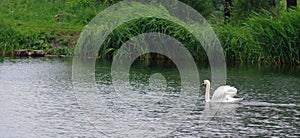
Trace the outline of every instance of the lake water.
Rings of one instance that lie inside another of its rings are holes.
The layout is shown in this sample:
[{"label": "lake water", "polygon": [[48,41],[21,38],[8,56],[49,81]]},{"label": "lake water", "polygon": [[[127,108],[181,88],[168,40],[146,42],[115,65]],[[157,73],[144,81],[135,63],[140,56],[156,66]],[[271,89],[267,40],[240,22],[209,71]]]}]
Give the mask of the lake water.
[{"label": "lake water", "polygon": [[[197,98],[197,103],[193,104],[193,109],[183,113],[180,105],[173,110],[175,102],[180,95],[180,81],[179,72],[173,64],[167,63],[148,64],[137,62],[133,65],[130,71],[130,83],[135,93],[128,93],[127,98],[120,100],[114,91],[111,81],[110,73],[111,63],[106,61],[97,61],[95,74],[96,86],[97,91],[93,94],[102,98],[88,98],[85,93],[75,93],[72,78],[72,59],[66,58],[60,58],[16,59],[6,58],[0,60],[0,137],[151,137],[155,136],[178,137],[194,137],[205,136],[210,137],[223,136],[289,136],[300,137],[300,67],[254,66],[228,66],[227,83],[234,86],[238,89],[238,97],[245,97],[244,101],[239,104],[208,104],[204,102],[204,88],[200,88],[200,91],[193,91],[194,88],[189,89],[191,94],[186,97]],[[204,65],[199,65],[200,79],[210,79],[210,68]],[[157,82],[151,79],[151,75],[156,73],[157,78],[165,78],[166,82]],[[137,99],[134,95],[143,96],[143,99]],[[88,105],[82,104],[83,99]],[[128,99],[132,104],[126,103]],[[184,102],[189,102],[189,98]]]}]

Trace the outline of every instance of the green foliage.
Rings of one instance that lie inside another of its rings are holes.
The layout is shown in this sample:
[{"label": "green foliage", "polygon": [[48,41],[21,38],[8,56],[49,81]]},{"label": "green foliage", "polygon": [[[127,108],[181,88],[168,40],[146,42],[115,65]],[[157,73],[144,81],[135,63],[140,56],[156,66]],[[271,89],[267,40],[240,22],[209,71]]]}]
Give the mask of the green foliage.
[{"label": "green foliage", "polygon": [[[299,10],[292,10],[288,12],[282,12],[280,15],[276,16],[271,12],[263,10],[260,13],[252,14],[243,23],[222,25],[214,25],[214,28],[223,46],[227,61],[230,63],[238,62],[245,63],[265,63],[288,64],[299,64],[299,38],[300,40],[299,31],[300,33],[299,26]],[[135,19],[120,26],[111,33],[101,49],[100,48],[99,54],[101,58],[106,58],[111,59],[120,46],[125,43],[128,39],[140,34],[150,32],[158,32],[172,36],[184,44],[196,60],[201,60],[206,61],[207,59],[204,51],[199,42],[194,38],[192,34],[185,29],[189,24],[182,26],[162,19],[152,18]],[[144,59],[149,59],[157,55],[145,55]]]},{"label": "green foliage", "polygon": [[245,27],[226,25],[222,25],[224,26],[215,26],[214,28],[218,36],[218,37],[222,44],[225,54],[227,62],[230,63],[238,62],[242,63],[244,62],[249,63],[253,63],[261,61],[262,55],[261,51],[262,52],[261,48],[254,39],[251,33],[252,29]]},{"label": "green foliage", "polygon": [[[178,0],[180,1],[184,3],[185,3],[190,6],[196,10],[200,13],[203,15],[201,16],[208,17],[212,14],[213,10],[213,4],[211,0]],[[218,4],[219,3],[216,3],[216,7]]]},{"label": "green foliage", "polygon": [[[0,5],[0,11],[1,15],[0,26],[0,56],[12,56],[15,49],[20,49],[43,50],[47,53],[58,55],[73,55],[73,50],[74,38],[70,39],[68,34],[78,34],[83,27],[96,15],[106,7],[122,0],[66,0],[62,1],[36,0],[23,1],[17,0],[5,0]],[[226,25],[212,25],[223,46],[227,61],[232,62],[242,62],[246,63],[262,62],[282,64],[300,64],[300,32],[300,9],[286,11],[282,9],[285,1],[281,0],[279,5],[278,0],[274,9],[274,0],[235,0],[233,10],[233,23]],[[120,26],[110,34],[99,53],[101,58],[112,58],[118,48],[129,39],[139,34],[150,32],[158,32],[172,36],[184,44],[194,57],[195,59],[206,61],[206,56],[200,43],[196,40],[192,34],[185,29],[186,26],[181,26],[166,20],[155,18],[143,18],[130,21]],[[213,11],[213,7],[216,9],[221,9],[220,1],[202,0],[179,0],[193,7],[212,22],[220,23],[223,12],[217,10]],[[145,55],[145,60],[159,55]],[[156,9],[152,7],[146,10],[153,10],[154,13]]]},{"label": "green foliage", "polygon": [[123,1],[121,0],[97,0],[98,2],[102,2],[102,4],[107,6],[112,5],[118,2]]},{"label": "green foliage", "polygon": [[251,15],[251,17],[246,21],[242,24],[232,25],[214,26],[215,30],[222,43],[226,55],[227,61],[252,62],[260,62],[280,64],[300,64],[300,23],[300,9],[295,10],[291,10],[288,12],[282,12],[278,17],[274,17],[272,13],[266,11],[262,14]]},{"label": "green foliage", "polygon": [[13,28],[22,33],[26,33],[29,31],[45,31],[49,32],[53,31],[58,32],[78,32],[97,14],[105,8],[101,3],[94,0],[69,0],[63,1],[35,0],[21,1],[19,0],[8,0],[1,2],[0,7],[1,18],[5,24],[9,24],[13,26]]},{"label": "green foliage", "polygon": [[[58,34],[73,34],[78,35],[82,27],[100,11],[104,8],[100,6],[89,0],[76,0],[60,1],[38,0],[21,1],[19,0],[12,0],[8,1],[3,1],[0,5],[1,20],[0,23],[0,56],[12,56],[15,49],[43,50],[49,54],[53,54],[54,49],[58,48],[61,46],[67,46],[71,48],[70,43],[74,43],[70,41],[76,41],[76,39],[70,40]],[[58,53],[72,53],[71,51],[72,49],[69,49],[69,52],[55,52]]]},{"label": "green foliage", "polygon": [[295,10],[289,10],[289,12],[285,12],[281,13],[279,17],[275,18],[272,16],[267,15],[269,14],[252,16],[249,21],[244,24],[249,27],[253,30],[252,34],[255,38],[256,42],[257,40],[264,51],[266,60],[274,63],[283,64],[287,63],[291,64],[300,63],[300,32],[300,8]]},{"label": "green foliage", "polygon": [[274,14],[276,14],[283,8],[278,1],[279,0],[236,0],[238,1],[234,1],[233,12],[234,16],[232,17],[236,20],[239,20],[244,19],[250,16],[250,14],[254,12],[259,13],[263,12],[265,10],[272,12]]},{"label": "green foliage", "polygon": [[219,10],[221,9],[222,5],[222,0],[212,0],[212,4],[214,8],[214,9]]},{"label": "green foliage", "polygon": [[74,23],[74,24],[79,23],[82,25],[86,24],[102,10],[104,9],[103,3],[98,0],[67,0],[65,4],[66,4],[66,10],[61,12],[62,18],[65,18],[66,20],[66,21]]},{"label": "green foliage", "polygon": [[68,45],[69,41],[66,42],[66,39],[62,39],[57,37],[56,35],[52,33],[38,32],[29,32],[25,34],[23,34],[13,29],[10,25],[4,24],[4,23],[0,21],[0,57],[9,56],[13,56],[14,52],[14,50],[22,49],[37,50],[42,50],[49,54],[70,55],[72,54],[72,49],[58,46],[55,45]]},{"label": "green foliage", "polygon": [[61,47],[54,48],[49,51],[47,52],[49,52],[53,55],[62,55],[69,56],[73,55],[73,50],[65,46],[61,46]]},{"label": "green foliage", "polygon": [[14,49],[19,44],[18,40],[19,41],[18,37],[19,37],[16,32],[12,29],[10,25],[3,24],[3,21],[0,20],[0,56],[13,55]]},{"label": "green foliage", "polygon": [[[220,6],[220,3],[219,2],[215,2],[215,5],[212,4],[214,3],[210,0],[177,0],[180,1],[190,6],[196,10],[200,13],[205,17],[209,17],[213,11],[213,6]],[[123,0],[94,0],[97,1],[107,6],[114,4]]]},{"label": "green foliage", "polygon": [[[195,58],[196,59],[202,59],[206,57],[206,56],[201,46],[201,45],[191,33],[187,31],[184,27],[179,25],[163,19],[153,18],[141,18],[143,19],[139,19],[133,20],[127,23],[120,26],[111,33],[106,40],[103,45],[99,52],[99,54],[101,58],[105,58],[112,59],[117,49],[123,44],[131,38],[140,34],[152,32],[158,32],[164,34],[166,34],[173,37],[179,41],[186,46],[188,50],[192,52],[192,54]],[[158,55],[151,54],[153,55],[144,55],[148,57],[146,58],[153,58]],[[144,58],[146,57],[141,57]]]}]

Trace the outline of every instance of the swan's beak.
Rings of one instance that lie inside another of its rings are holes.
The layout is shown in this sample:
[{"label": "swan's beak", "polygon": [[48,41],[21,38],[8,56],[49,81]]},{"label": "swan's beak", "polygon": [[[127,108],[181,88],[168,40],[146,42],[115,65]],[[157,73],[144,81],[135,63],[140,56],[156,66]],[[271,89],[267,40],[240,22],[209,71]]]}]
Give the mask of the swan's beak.
[{"label": "swan's beak", "polygon": [[200,86],[204,86],[205,85],[203,81]]}]

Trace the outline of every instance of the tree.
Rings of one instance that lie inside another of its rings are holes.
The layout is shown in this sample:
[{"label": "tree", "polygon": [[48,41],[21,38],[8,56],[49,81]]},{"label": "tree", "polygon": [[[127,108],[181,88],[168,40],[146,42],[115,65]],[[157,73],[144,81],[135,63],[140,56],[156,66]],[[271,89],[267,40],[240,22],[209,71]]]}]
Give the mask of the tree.
[{"label": "tree", "polygon": [[223,0],[212,0],[212,5],[215,10],[220,10],[220,8],[222,4]]},{"label": "tree", "polygon": [[280,8],[279,4],[279,0],[234,0],[233,3],[232,18],[236,20],[240,20],[249,17],[250,14],[254,12],[257,13],[261,13],[265,11],[266,10],[271,12],[275,12],[276,10],[274,9]]},{"label": "tree", "polygon": [[201,13],[201,15],[205,17],[210,17],[208,16],[212,13],[213,9],[213,4],[211,0],[178,0],[190,6],[196,10],[200,13]]},{"label": "tree", "polygon": [[287,9],[291,8],[292,7],[297,7],[297,0],[286,0],[287,5]]},{"label": "tree", "polygon": [[230,21],[231,14],[231,10],[233,6],[232,0],[221,0],[223,1],[224,9],[224,22],[227,23]]}]

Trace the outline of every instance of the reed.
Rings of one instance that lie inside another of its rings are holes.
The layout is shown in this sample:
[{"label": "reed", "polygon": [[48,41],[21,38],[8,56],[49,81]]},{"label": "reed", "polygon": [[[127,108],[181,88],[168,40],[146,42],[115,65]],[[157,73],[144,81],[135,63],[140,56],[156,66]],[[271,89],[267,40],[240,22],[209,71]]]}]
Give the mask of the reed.
[{"label": "reed", "polygon": [[222,25],[220,26],[214,26],[215,32],[217,33],[218,37],[222,44],[224,51],[225,56],[228,63],[234,63],[238,62],[243,63],[256,63],[261,62],[262,58],[263,58],[262,51],[261,47],[258,44],[253,35],[251,35],[251,29],[247,27],[234,26],[230,25]]},{"label": "reed", "polygon": [[[300,38],[299,34],[300,30],[300,13],[299,8],[295,10],[283,11],[278,16],[274,16],[274,14],[267,11],[260,14],[253,14],[242,23],[223,25],[222,24],[212,25],[222,44],[226,58],[228,63],[257,63],[280,64],[300,64],[299,60],[300,46]],[[160,32],[172,36],[184,44],[196,60],[207,62],[206,55],[201,45],[190,32],[187,31],[184,27],[166,20],[154,18],[145,18],[133,20],[120,26],[115,30],[113,32],[105,42],[102,48],[99,52],[100,58],[106,58],[111,59],[121,45],[131,38],[139,34],[150,32]],[[153,55],[144,55],[148,57],[140,57],[143,59],[154,59],[159,56]],[[186,26],[193,26],[190,24],[186,24]]]},{"label": "reed", "polygon": [[299,56],[300,50],[300,23],[300,12],[299,8],[294,10],[284,11],[277,16],[274,16],[274,14],[266,11],[262,14],[257,13],[253,14],[243,22],[238,24],[233,23],[228,25],[215,25],[214,28],[218,36],[222,43],[226,57],[229,62],[259,63],[278,64],[289,64],[293,65],[300,64],[300,54]]},{"label": "reed", "polygon": [[[182,43],[191,53],[194,57],[196,59],[202,59],[206,57],[206,56],[203,49],[200,44],[192,34],[188,31],[184,27],[170,21],[169,21],[162,19],[154,18],[150,17],[152,18],[145,18],[133,20],[127,23],[120,26],[111,33],[105,41],[99,52],[99,57],[101,58],[112,59],[112,58],[121,45],[128,41],[129,39],[134,37],[140,34],[153,32],[157,32],[168,35],[175,38],[176,39]],[[149,60],[150,59],[163,59],[167,58],[158,54],[152,54],[147,54],[142,56],[141,59]],[[148,50],[146,49],[140,49],[143,50]],[[172,53],[175,54],[177,53]]]},{"label": "reed", "polygon": [[299,64],[300,40],[300,23],[299,25],[300,19],[300,9],[290,10],[287,12],[282,12],[278,17],[270,16],[270,14],[266,14],[262,15],[263,14],[253,16],[244,24],[251,29],[251,34],[254,38],[254,40],[258,42],[258,45],[262,48],[265,60],[267,62],[279,64]]}]

